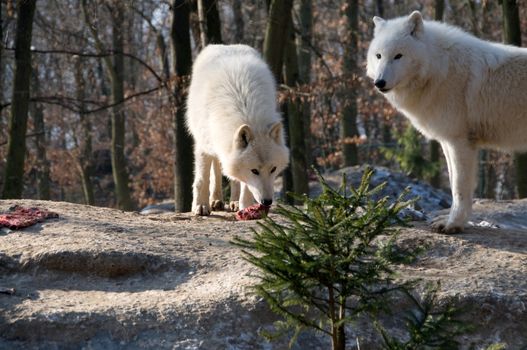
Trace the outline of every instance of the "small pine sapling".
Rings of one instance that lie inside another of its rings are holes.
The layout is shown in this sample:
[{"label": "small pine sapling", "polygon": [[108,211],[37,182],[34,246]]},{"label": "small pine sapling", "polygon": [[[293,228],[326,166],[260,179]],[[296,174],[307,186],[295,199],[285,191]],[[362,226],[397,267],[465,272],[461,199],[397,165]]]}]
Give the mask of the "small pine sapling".
[{"label": "small pine sapling", "polygon": [[282,316],[285,320],[275,324],[277,332],[264,334],[270,336],[283,335],[286,331],[295,330],[291,345],[302,330],[311,328],[331,336],[333,350],[344,350],[346,344],[345,325],[356,319],[362,313],[382,310],[387,307],[386,299],[391,291],[407,287],[404,283],[395,285],[393,265],[413,260],[417,252],[398,249],[395,244],[397,230],[395,224],[406,224],[398,213],[414,201],[405,201],[406,192],[390,202],[388,197],[377,200],[372,199],[386,184],[370,189],[370,180],[374,170],[368,169],[364,173],[361,183],[358,188],[347,188],[344,175],[342,185],[338,190],[334,190],[319,176],[323,192],[318,198],[301,197],[305,207],[278,206],[276,212],[281,219],[275,220],[269,217],[259,223],[259,229],[253,231],[252,239],[235,238],[232,242],[242,248],[244,259],[260,269],[260,281],[254,287],[255,292],[266,300],[272,310]]}]

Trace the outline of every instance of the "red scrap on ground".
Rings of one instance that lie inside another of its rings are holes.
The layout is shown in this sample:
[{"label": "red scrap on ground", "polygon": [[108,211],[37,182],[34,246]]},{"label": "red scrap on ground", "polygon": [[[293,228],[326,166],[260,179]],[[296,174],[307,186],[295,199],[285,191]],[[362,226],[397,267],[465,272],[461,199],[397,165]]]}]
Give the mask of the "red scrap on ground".
[{"label": "red scrap on ground", "polygon": [[264,217],[268,214],[270,206],[266,206],[262,204],[255,204],[253,205],[248,207],[244,209],[240,210],[236,213],[236,219],[241,221],[248,220],[253,220],[260,219]]},{"label": "red scrap on ground", "polygon": [[43,222],[45,219],[52,218],[58,218],[58,214],[47,210],[34,207],[35,208],[30,208],[22,207],[17,205],[12,207],[8,213],[0,214],[0,227],[6,227],[14,230],[23,228],[31,226],[39,222]]}]

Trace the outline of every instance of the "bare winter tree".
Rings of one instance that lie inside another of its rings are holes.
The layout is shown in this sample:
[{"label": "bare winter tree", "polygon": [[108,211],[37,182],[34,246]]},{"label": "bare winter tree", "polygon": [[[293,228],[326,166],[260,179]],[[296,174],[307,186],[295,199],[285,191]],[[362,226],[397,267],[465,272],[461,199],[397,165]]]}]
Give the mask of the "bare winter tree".
[{"label": "bare winter tree", "polygon": [[265,59],[269,65],[277,82],[281,82],[281,77],[284,55],[288,36],[283,34],[287,32],[291,18],[292,0],[271,0],[269,8],[269,14],[264,42],[263,54]]},{"label": "bare winter tree", "polygon": [[[263,48],[263,56],[269,65],[277,83],[282,82],[282,72],[284,59],[288,37],[287,33],[290,28],[293,0],[273,0],[269,3],[268,17]],[[282,175],[283,181],[283,189],[285,193],[293,190],[293,181],[290,166],[284,170]],[[287,135],[289,132],[288,118],[284,118],[284,128]],[[282,108],[287,115],[287,106],[283,106]],[[286,197],[287,202],[292,198]]]},{"label": "bare winter tree", "polygon": [[90,118],[90,116],[85,113],[86,106],[83,102],[85,98],[85,84],[83,74],[81,61],[78,56],[73,58],[75,73],[76,96],[79,101],[81,101],[79,107],[80,129],[81,129],[80,134],[77,138],[77,143],[79,148],[78,165],[84,195],[85,203],[89,205],[95,205],[95,199],[92,178],[93,165],[92,162],[92,124]]},{"label": "bare winter tree", "polygon": [[[300,99],[294,92],[287,102],[287,114],[289,130],[289,142],[291,153],[291,173],[293,181],[293,191],[298,194],[309,194],[308,177],[305,150],[306,150],[305,141],[306,137]],[[286,44],[285,51],[284,63],[285,68],[284,81],[286,85],[293,89],[297,88],[300,82],[299,73],[299,60],[297,54],[296,36],[293,26],[293,21],[289,21],[288,40]]]},{"label": "bare winter tree", "polygon": [[[122,30],[124,23],[124,8],[122,2],[116,2],[111,4],[107,4],[107,7],[110,12],[112,20],[112,39],[114,55],[113,56],[113,62],[110,56],[103,56],[105,67],[111,82],[111,93],[113,105],[111,119],[111,142],[112,170],[115,187],[115,191],[118,207],[123,210],[133,210],[135,207],[130,194],[129,183],[129,176],[126,165],[126,159],[124,151],[125,147],[125,112],[121,105],[124,100],[124,59],[123,55],[124,39]],[[82,7],[86,24],[93,37],[100,55],[105,52],[103,44],[95,27],[91,22],[88,12],[86,0],[82,0]]]},{"label": "bare winter tree", "polygon": [[[313,31],[313,8],[312,0],[302,0],[298,2],[298,8],[299,15],[298,19],[299,29],[297,32],[297,43],[299,71],[299,84],[305,86],[309,84],[311,80],[312,49]],[[309,135],[311,119],[311,110],[310,101],[304,98],[301,102],[301,109],[304,121],[304,131],[306,135]],[[305,139],[306,148],[305,155],[307,164],[312,164],[311,149],[311,141],[309,136]]]},{"label": "bare winter tree", "polygon": [[26,137],[28,114],[28,108],[30,95],[31,63],[31,46],[33,23],[33,19],[37,0],[17,1],[17,18],[15,46],[15,67],[9,127],[7,150],[7,157],[2,198],[21,198],[23,189],[24,169],[26,146]]},{"label": "bare winter tree", "polygon": [[192,202],[193,164],[194,159],[193,154],[193,142],[192,138],[188,133],[185,126],[185,108],[188,83],[188,77],[191,73],[192,59],[189,19],[190,11],[188,2],[184,0],[174,0],[172,7],[172,24],[171,31],[172,53],[172,64],[177,80],[174,86],[173,117],[174,139],[175,156],[174,161],[174,188],[175,210],[178,212],[190,211]]},{"label": "bare winter tree", "polygon": [[342,116],[340,128],[343,158],[343,166],[358,165],[358,154],[356,140],[358,136],[357,123],[357,89],[356,78],[358,70],[358,21],[359,15],[358,0],[345,0],[343,5],[343,16],[345,25],[346,37],[344,41],[343,54],[343,67],[344,85],[341,92],[342,110]]}]

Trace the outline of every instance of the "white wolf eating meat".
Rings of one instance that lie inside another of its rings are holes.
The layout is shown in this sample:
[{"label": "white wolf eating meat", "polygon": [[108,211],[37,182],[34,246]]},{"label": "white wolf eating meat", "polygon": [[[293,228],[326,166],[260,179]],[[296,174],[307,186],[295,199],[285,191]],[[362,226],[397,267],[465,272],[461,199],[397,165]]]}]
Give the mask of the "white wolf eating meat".
[{"label": "white wolf eating meat", "polygon": [[416,11],[408,16],[389,20],[374,17],[375,31],[367,55],[367,73],[379,91],[427,137],[439,140],[447,161],[453,201],[448,217],[437,217],[431,227],[436,231],[450,233],[462,231],[471,213],[473,193],[476,181],[477,154],[479,148],[493,148],[507,151],[518,150],[527,150],[527,49],[483,41],[452,26],[437,22],[423,20],[421,14]]},{"label": "white wolf eating meat", "polygon": [[277,112],[276,85],[271,72],[256,50],[244,45],[209,45],[199,55],[194,63],[188,98],[187,125],[195,141],[195,177],[193,185],[193,199],[192,210],[197,215],[209,215],[212,210],[222,210],[224,206],[222,197],[221,172],[237,184],[233,188],[230,205],[233,210],[238,206],[243,209],[257,202],[267,206],[271,205],[273,199],[275,178],[289,163],[289,151],[285,144],[281,115]]}]

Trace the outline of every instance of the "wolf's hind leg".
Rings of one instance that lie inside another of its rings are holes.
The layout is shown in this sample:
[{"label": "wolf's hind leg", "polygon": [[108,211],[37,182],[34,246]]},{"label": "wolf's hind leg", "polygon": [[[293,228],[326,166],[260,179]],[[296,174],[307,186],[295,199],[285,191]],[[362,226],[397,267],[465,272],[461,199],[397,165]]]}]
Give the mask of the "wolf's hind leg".
[{"label": "wolf's hind leg", "polygon": [[205,216],[210,214],[210,209],[208,201],[209,199],[209,193],[210,173],[212,160],[211,156],[197,149],[195,151],[195,176],[193,186],[193,199],[192,210],[195,215]]},{"label": "wolf's hind leg", "polygon": [[212,179],[210,191],[211,191],[210,204],[211,210],[216,211],[220,211],[224,210],[223,196],[222,189],[222,178],[221,165],[219,161],[216,157],[213,157],[211,167],[211,177]]}]

